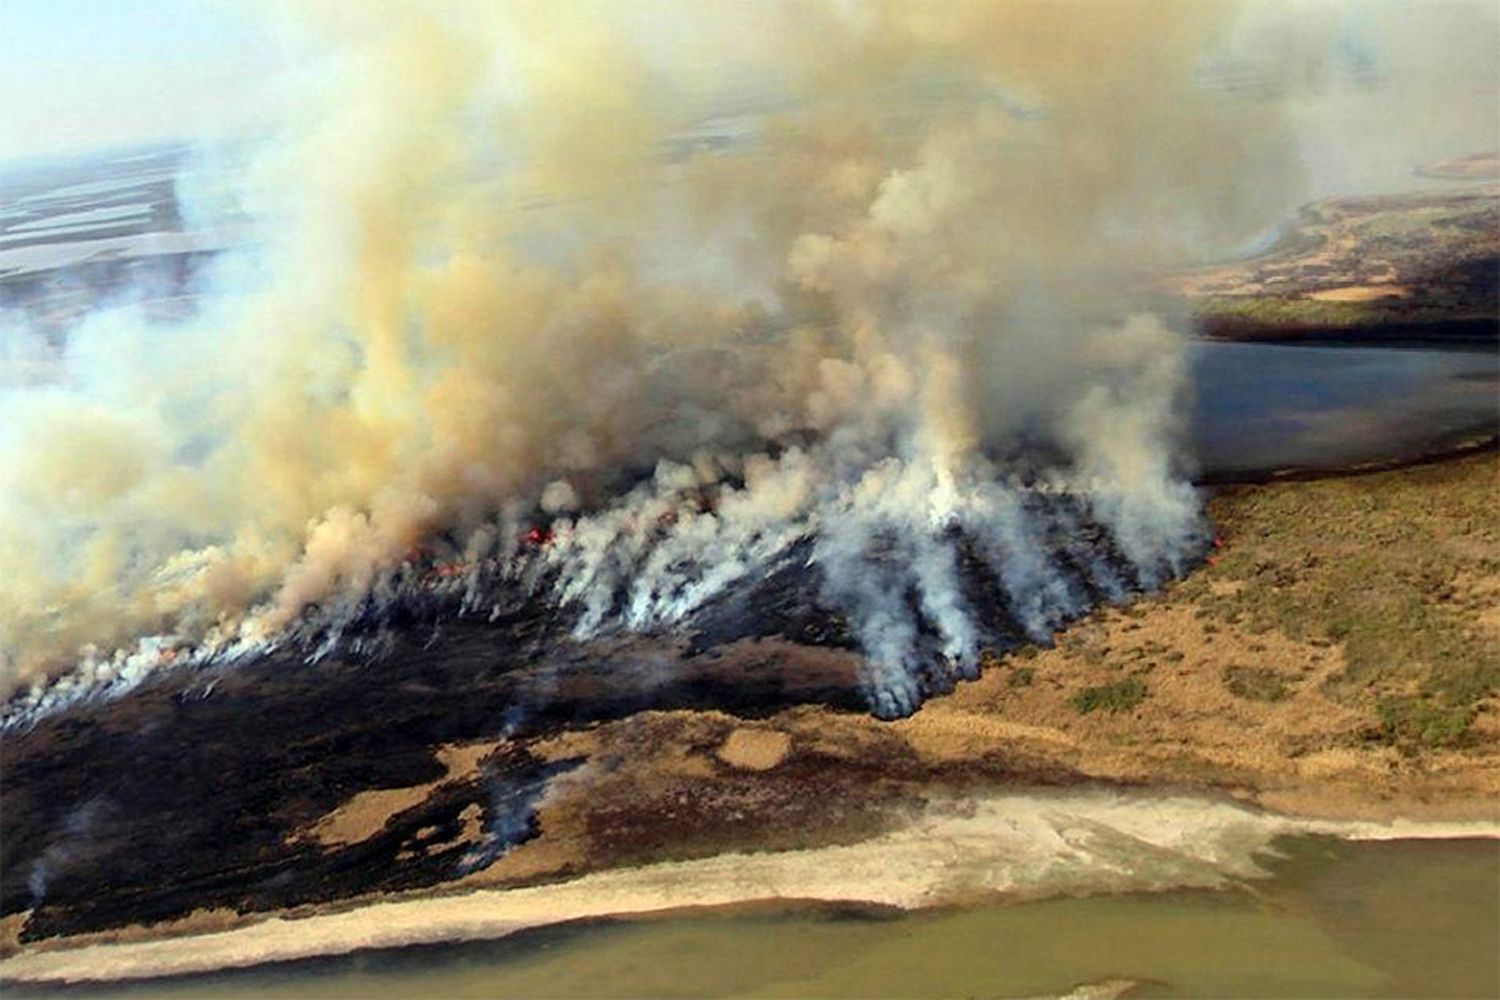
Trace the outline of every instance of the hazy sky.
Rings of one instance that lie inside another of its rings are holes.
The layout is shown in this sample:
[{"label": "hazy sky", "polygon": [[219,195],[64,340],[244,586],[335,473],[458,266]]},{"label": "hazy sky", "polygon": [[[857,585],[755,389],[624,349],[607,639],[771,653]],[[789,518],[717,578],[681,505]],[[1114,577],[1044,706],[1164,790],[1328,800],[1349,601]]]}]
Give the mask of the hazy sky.
[{"label": "hazy sky", "polygon": [[[288,75],[315,67],[322,55],[278,17],[274,0],[0,0],[0,92],[5,95],[0,121],[0,160],[177,138],[206,139],[270,122],[281,101],[300,98]],[[1381,72],[1393,71],[1400,84],[1388,93],[1411,99],[1389,108],[1384,122],[1398,127],[1385,145],[1402,148],[1400,170],[1409,172],[1411,155],[1435,159],[1495,144],[1497,127],[1492,113],[1497,82],[1496,47],[1500,42],[1493,3],[1420,0],[1276,3],[1250,4],[1236,33],[1266,73],[1307,54],[1287,45],[1289,24],[1299,25],[1301,35],[1317,35],[1309,26],[1333,26],[1327,37],[1357,40]],[[1289,111],[1308,119],[1301,133],[1315,146],[1308,156],[1351,191],[1362,187],[1348,178],[1348,159],[1380,176],[1388,172],[1369,151],[1369,120],[1323,96],[1324,108],[1303,100]],[[637,37],[649,50],[653,40],[681,51],[687,19],[647,6],[643,15],[651,26]],[[723,64],[735,48],[721,39],[698,39],[687,47]],[[739,24],[735,17],[753,6],[719,2],[711,23]],[[1457,106],[1478,99],[1478,115]],[[1444,99],[1428,100],[1441,83]],[[344,0],[354,8],[374,0]],[[1220,0],[1182,0],[1186,3],[1214,4]],[[1423,132],[1421,142],[1406,133]]]},{"label": "hazy sky", "polygon": [[0,93],[6,94],[0,121],[0,159],[236,130],[254,120],[263,104],[261,93],[274,81],[283,58],[267,21],[251,2],[236,0],[0,0]]}]

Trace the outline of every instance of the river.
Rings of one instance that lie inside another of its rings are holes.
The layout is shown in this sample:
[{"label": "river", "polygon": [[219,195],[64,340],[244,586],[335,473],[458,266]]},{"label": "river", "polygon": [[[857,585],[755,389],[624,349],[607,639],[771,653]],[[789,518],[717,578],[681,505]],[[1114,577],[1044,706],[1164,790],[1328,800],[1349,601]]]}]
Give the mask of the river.
[{"label": "river", "polygon": [[[552,927],[499,940],[358,953],[332,958],[78,991],[66,995],[131,998],[414,997],[576,997],[815,996],[824,997],[1031,996],[1064,994],[1083,984],[1112,984],[1132,997],[1272,996],[1285,997],[1471,997],[1500,995],[1500,843],[1489,839],[1348,842],[1319,836],[1278,839],[1266,879],[1238,881],[1231,889],[1105,895],[905,913],[826,908],[728,913]],[[58,991],[27,991],[7,996],[60,996]]]},{"label": "river", "polygon": [[1278,471],[1316,471],[1401,461],[1438,454],[1496,435],[1500,415],[1500,355],[1493,349],[1427,349],[1388,347],[1288,345],[1195,341],[1190,356],[1193,401],[1187,433],[1199,476],[1213,481],[1252,478]]}]

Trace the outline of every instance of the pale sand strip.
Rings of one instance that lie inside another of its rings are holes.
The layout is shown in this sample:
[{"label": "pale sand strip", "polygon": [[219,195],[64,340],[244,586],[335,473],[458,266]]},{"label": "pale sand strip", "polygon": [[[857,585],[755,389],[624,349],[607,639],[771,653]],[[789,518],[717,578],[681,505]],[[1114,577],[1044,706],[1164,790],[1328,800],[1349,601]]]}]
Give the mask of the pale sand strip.
[{"label": "pale sand strip", "polygon": [[31,949],[0,963],[0,977],[14,981],[88,981],[171,975],[422,943],[497,938],[528,928],[588,918],[641,915],[686,908],[777,901],[861,902],[905,909],[993,897],[1031,898],[1058,894],[1220,886],[1235,879],[1262,876],[1254,856],[1283,834],[1327,834],[1353,839],[1500,837],[1500,822],[1453,823],[1316,821],[1260,812],[1220,799],[1102,791],[1041,792],[935,805],[899,830],[859,844],[773,853],[734,854],[602,872],[551,885],[386,901],[295,919],[275,917],[216,933],[73,948]]}]

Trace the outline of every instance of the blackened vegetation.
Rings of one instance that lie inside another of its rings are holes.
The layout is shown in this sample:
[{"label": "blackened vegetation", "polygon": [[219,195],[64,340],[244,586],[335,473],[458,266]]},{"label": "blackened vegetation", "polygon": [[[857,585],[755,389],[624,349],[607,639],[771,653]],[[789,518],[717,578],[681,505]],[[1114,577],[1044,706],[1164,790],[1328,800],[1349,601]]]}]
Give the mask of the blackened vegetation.
[{"label": "blackened vegetation", "polygon": [[[689,651],[702,654],[733,642],[774,634],[800,644],[859,651],[859,637],[842,609],[828,601],[818,573],[808,568],[813,558],[813,541],[805,540],[792,547],[756,584],[724,593],[690,616]],[[1050,609],[1060,622],[1100,603],[1122,600],[1147,588],[1139,571],[1125,558],[1107,530],[1090,518],[1083,505],[1073,498],[1056,496],[1031,506],[1032,523],[1044,532],[1039,541],[1050,557],[1050,566],[1067,598],[1067,606]],[[956,526],[950,526],[943,541],[953,549],[960,596],[971,614],[984,648],[998,655],[1033,640],[1021,623],[1027,617],[992,567],[1007,554],[990,550]],[[918,657],[905,668],[917,677],[922,697],[950,692],[958,680],[976,676],[974,666],[950,663],[942,652],[943,638],[926,612],[906,564],[912,556],[900,536],[877,536],[865,557],[865,570],[904,589],[905,616],[916,624]],[[883,717],[910,713],[916,706],[892,712],[881,698],[868,698],[871,711]]]},{"label": "blackened vegetation", "polygon": [[[427,887],[489,863],[513,845],[536,835],[534,805],[551,777],[571,764],[546,762],[526,751],[529,738],[654,709],[716,709],[751,718],[809,702],[849,711],[865,711],[860,663],[846,621],[820,603],[817,571],[795,552],[759,579],[723,594],[672,635],[611,634],[583,641],[570,636],[574,616],[503,577],[475,592],[473,583],[402,588],[379,602],[372,598],[335,630],[325,623],[253,661],[159,670],[134,690],[112,701],[87,702],[4,733],[0,745],[5,807],[0,816],[0,914],[32,909],[24,934],[28,940],[182,917],[202,908],[265,911],[379,891]],[[475,775],[455,777],[360,844],[328,847],[300,834],[359,791],[431,783],[445,774],[432,752],[443,744],[508,738]],[[1021,642],[1002,588],[966,547],[960,566],[968,597],[997,649]],[[934,653],[930,664],[913,665],[928,692],[950,689],[956,674]],[[1117,596],[1088,573],[1062,561],[1074,584],[1094,599]],[[461,813],[478,806],[484,830],[480,843],[463,842]],[[1101,545],[1094,559],[1110,563],[1110,580],[1134,581],[1124,561]],[[797,655],[810,647],[825,647],[824,655]]]},{"label": "blackened vegetation", "polygon": [[769,635],[780,635],[794,642],[857,651],[858,643],[847,619],[836,611],[825,607],[819,597],[819,576],[808,568],[813,546],[809,538],[792,547],[764,576],[755,586],[732,588],[709,603],[695,615],[688,648],[692,653],[703,654],[734,642]]}]

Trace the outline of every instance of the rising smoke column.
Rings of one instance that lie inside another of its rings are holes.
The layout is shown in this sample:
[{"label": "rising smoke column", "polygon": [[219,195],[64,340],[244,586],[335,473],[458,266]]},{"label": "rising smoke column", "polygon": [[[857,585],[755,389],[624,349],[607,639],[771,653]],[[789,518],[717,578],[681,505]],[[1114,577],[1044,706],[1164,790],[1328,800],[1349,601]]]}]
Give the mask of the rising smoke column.
[{"label": "rising smoke column", "polygon": [[[200,317],[166,330],[114,312],[73,331],[65,380],[0,400],[0,685],[9,690],[69,671],[85,684],[162,662],[164,648],[234,651],[273,641],[314,607],[334,616],[390,582],[413,551],[441,535],[473,558],[509,558],[507,518],[558,517],[545,598],[580,609],[578,630],[664,627],[808,541],[831,602],[846,609],[871,660],[871,701],[893,713],[915,704],[910,665],[928,628],[955,674],[972,673],[981,635],[956,581],[955,533],[975,539],[1032,636],[1043,637],[1083,601],[1047,553],[1061,526],[1095,520],[1148,586],[1179,570],[1196,542],[1198,510],[1172,446],[1183,373],[1182,336],[1130,300],[1153,270],[1232,246],[1295,202],[1295,159],[1277,102],[1228,103],[1195,82],[1205,56],[1237,21],[1229,5],[983,3],[737,6],[445,4],[323,4],[294,9],[290,27],[330,54],[248,176],[244,199],[266,218],[261,248],[225,265]],[[718,505],[694,510],[684,499],[711,485]],[[880,547],[900,553],[894,574],[869,558]]]}]

